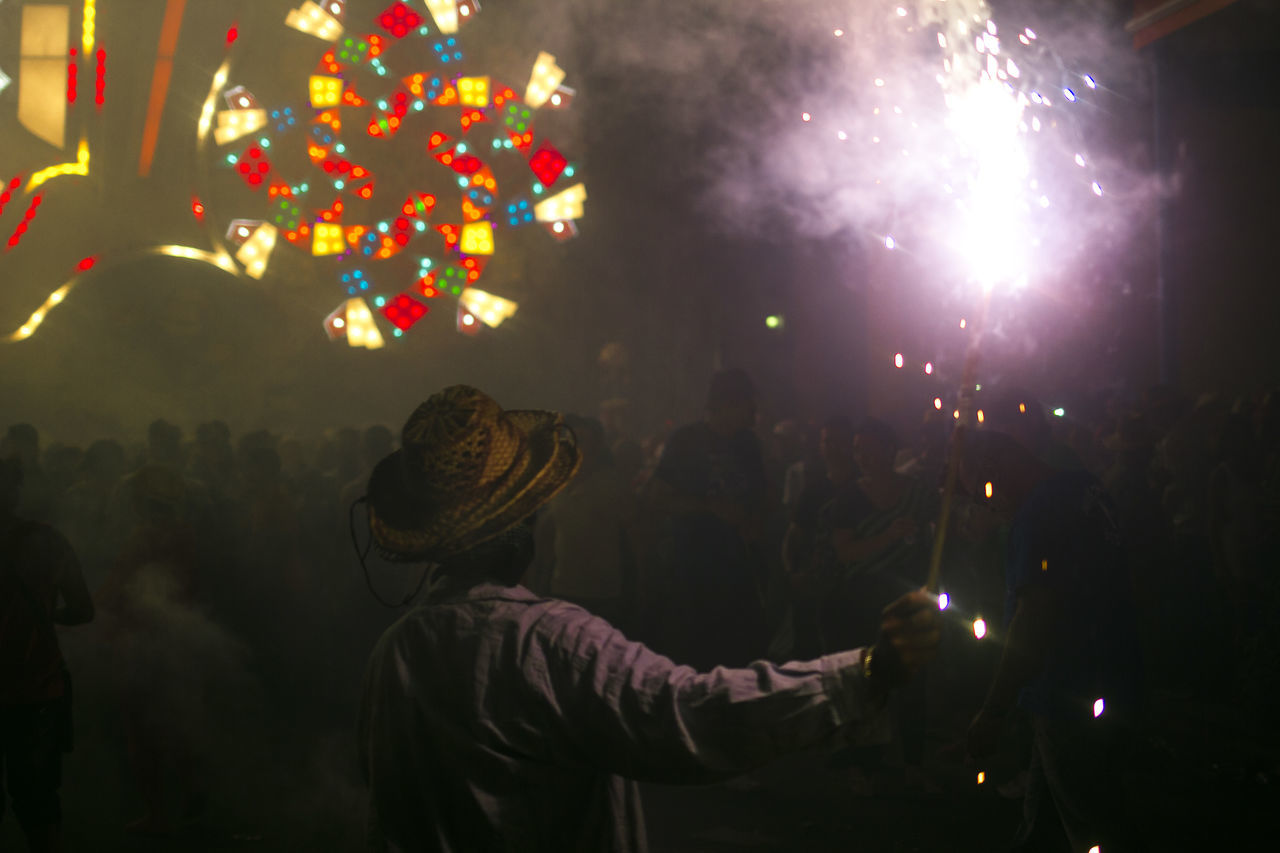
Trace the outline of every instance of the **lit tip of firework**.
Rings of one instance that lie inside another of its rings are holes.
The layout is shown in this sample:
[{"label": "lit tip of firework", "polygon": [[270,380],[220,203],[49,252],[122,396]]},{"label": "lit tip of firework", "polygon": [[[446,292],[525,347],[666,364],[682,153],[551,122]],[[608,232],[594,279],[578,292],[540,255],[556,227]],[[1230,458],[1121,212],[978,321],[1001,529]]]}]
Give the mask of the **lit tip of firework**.
[{"label": "lit tip of firework", "polygon": [[938,606],[939,610],[946,610],[950,604],[950,597],[948,593],[943,592],[938,595]]},{"label": "lit tip of firework", "polygon": [[1098,718],[1105,712],[1105,700],[1102,698],[1098,698],[1093,704],[1093,714],[1094,718]]},{"label": "lit tip of firework", "polygon": [[887,249],[892,250],[896,248],[897,244],[895,238],[891,235],[887,235],[884,239],[884,244]]},{"label": "lit tip of firework", "polygon": [[973,630],[975,638],[982,639],[987,635],[987,625],[985,621],[982,617],[977,617],[973,623]]}]

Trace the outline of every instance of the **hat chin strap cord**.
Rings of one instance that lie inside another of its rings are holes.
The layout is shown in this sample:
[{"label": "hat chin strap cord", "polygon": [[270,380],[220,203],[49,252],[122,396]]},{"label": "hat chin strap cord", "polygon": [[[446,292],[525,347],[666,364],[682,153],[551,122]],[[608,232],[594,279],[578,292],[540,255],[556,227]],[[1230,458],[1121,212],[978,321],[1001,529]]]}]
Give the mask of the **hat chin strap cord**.
[{"label": "hat chin strap cord", "polygon": [[[414,590],[398,603],[385,600],[374,587],[366,561],[374,546],[373,530],[369,530],[369,541],[363,549],[359,546],[356,528],[356,510],[359,505],[367,503],[367,496],[362,496],[353,502],[349,509],[349,530],[352,544],[359,562],[370,593],[381,606],[393,609],[407,606],[419,595],[436,566],[430,563],[424,566],[421,578]],[[368,527],[368,517],[366,513],[366,527]]]}]

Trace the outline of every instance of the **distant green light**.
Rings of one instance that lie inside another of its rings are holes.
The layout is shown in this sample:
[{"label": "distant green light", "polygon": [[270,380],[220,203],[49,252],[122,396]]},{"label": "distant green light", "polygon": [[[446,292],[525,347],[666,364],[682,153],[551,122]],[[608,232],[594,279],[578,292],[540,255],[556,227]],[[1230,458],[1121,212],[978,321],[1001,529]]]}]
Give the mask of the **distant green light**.
[{"label": "distant green light", "polygon": [[1053,414],[1058,417],[1065,417],[1065,409],[1061,407],[1053,409]]},{"label": "distant green light", "polygon": [[765,318],[765,324],[768,329],[773,330],[780,330],[785,324],[785,319],[780,315],[770,315]]}]

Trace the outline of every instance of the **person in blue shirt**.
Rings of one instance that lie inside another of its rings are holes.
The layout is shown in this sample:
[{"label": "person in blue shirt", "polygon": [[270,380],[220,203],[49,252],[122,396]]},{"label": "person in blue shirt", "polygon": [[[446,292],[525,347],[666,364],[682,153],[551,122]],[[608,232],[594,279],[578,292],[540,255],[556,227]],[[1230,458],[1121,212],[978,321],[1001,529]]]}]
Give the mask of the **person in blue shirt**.
[{"label": "person in blue shirt", "polygon": [[1100,483],[1088,471],[1056,471],[1011,436],[999,432],[961,430],[952,449],[959,454],[960,486],[1012,523],[1005,562],[1006,606],[1002,657],[985,702],[968,731],[969,752],[979,760],[997,748],[1008,715],[1016,706],[1031,716],[1034,743],[1023,817],[1013,850],[1044,850],[1069,842],[1072,850],[1122,851],[1140,849],[1126,818],[1122,784],[1129,724],[1140,700],[1141,666],[1130,579],[1116,512]]}]

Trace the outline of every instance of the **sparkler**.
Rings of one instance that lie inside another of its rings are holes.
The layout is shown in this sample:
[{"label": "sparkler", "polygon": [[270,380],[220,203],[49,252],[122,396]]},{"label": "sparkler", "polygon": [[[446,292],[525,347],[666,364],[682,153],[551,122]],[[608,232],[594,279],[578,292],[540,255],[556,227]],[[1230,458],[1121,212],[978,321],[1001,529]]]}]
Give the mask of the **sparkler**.
[{"label": "sparkler", "polygon": [[[909,246],[912,254],[960,272],[966,283],[979,289],[981,308],[964,357],[956,420],[961,427],[984,419],[972,406],[982,340],[993,294],[1023,287],[1029,281],[1032,258],[1064,239],[1055,199],[1103,197],[1103,187],[1084,151],[1059,145],[1071,124],[1062,110],[1074,109],[1098,84],[1091,75],[1074,72],[1053,61],[1034,29],[1004,33],[984,0],[902,0],[879,7],[864,30],[871,42],[858,45],[876,62],[853,61],[862,87],[856,96],[873,126],[862,133],[852,132],[853,116],[825,117],[812,106],[801,115],[804,122],[844,139],[861,140],[856,156],[873,165],[874,186],[866,189],[889,196],[876,201],[881,210],[894,212],[894,235],[882,237],[886,250]],[[937,593],[946,534],[957,478],[957,454],[951,454],[930,562],[927,590]],[[841,40],[846,29],[836,26],[832,35]]]}]

